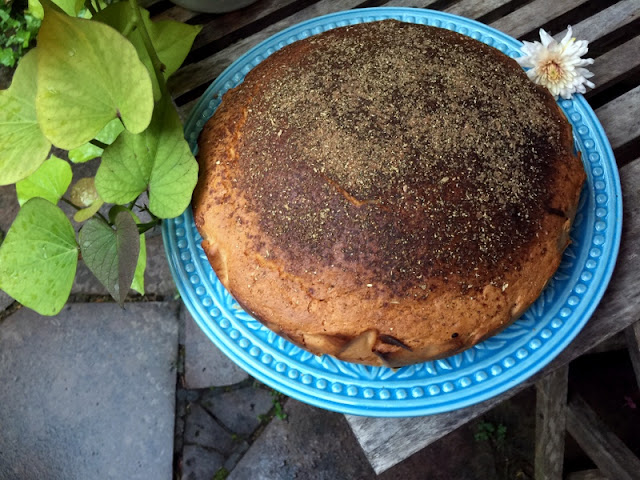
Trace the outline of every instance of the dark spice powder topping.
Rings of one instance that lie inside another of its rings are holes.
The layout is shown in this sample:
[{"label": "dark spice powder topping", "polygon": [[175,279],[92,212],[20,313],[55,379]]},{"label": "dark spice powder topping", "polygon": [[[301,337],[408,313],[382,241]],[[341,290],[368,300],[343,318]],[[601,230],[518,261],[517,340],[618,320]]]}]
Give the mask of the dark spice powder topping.
[{"label": "dark spice powder topping", "polygon": [[[546,204],[551,162],[561,149],[559,121],[543,92],[533,85],[512,61],[493,48],[447,30],[388,21],[340,28],[306,40],[300,55],[289,55],[286,48],[275,54],[269,71],[257,66],[240,88],[253,94],[238,151],[241,172],[237,183],[247,194],[249,208],[259,213],[264,231],[274,239],[293,265],[302,260],[356,270],[364,265],[378,282],[401,289],[417,285],[427,289],[429,277],[465,276],[477,287],[486,280],[484,273],[513,262],[517,249],[532,240]],[[261,93],[255,95],[255,82],[263,83]]]}]

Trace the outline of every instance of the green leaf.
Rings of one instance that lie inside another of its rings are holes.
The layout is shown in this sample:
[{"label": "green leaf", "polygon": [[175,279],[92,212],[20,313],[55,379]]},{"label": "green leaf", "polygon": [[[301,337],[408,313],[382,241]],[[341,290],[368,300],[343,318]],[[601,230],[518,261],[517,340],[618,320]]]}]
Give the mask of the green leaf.
[{"label": "green leaf", "polygon": [[108,203],[125,204],[132,201],[145,190],[149,190],[149,209],[156,216],[162,218],[172,218],[181,214],[188,205],[197,180],[198,165],[183,137],[180,121],[174,108],[168,101],[164,101],[156,106],[153,119],[148,129],[141,134],[134,135],[124,132],[104,151],[101,164],[97,172],[95,180],[98,193]]},{"label": "green leaf", "polygon": [[39,0],[28,0],[28,7],[27,11],[34,17],[41,20],[44,18],[44,11],[42,6]]},{"label": "green leaf", "polygon": [[36,119],[35,99],[36,95],[36,89],[37,49],[33,49],[22,58],[15,72],[11,86],[6,90],[0,91],[0,185],[5,185],[13,183],[25,178],[33,172],[44,162],[50,150],[51,145],[41,131]]},{"label": "green leaf", "polygon": [[[164,74],[165,79],[171,75],[180,67],[190,50],[195,38],[202,28],[201,26],[194,26],[171,20],[151,21],[147,10],[141,8],[142,18],[153,45],[160,60],[165,67]],[[107,24],[121,32],[125,31],[131,18],[131,6],[126,2],[119,2],[111,5],[97,14],[93,19]],[[151,60],[144,45],[138,28],[134,28],[127,36],[135,47],[141,60],[150,71],[153,86],[155,100],[160,99],[160,90],[154,74]]]},{"label": "green leaf", "polygon": [[62,9],[68,16],[75,17],[80,11],[84,6],[84,0],[50,0]]},{"label": "green leaf", "polygon": [[145,293],[144,286],[144,275],[146,267],[147,260],[146,249],[146,241],[145,236],[146,235],[142,234],[139,236],[140,240],[140,251],[132,284],[131,288],[142,295]]},{"label": "green leaf", "polygon": [[98,198],[89,206],[78,211],[74,214],[73,218],[75,222],[79,223],[83,222],[87,220],[97,213],[104,203],[102,199]]},{"label": "green leaf", "polygon": [[139,255],[140,247],[139,235],[135,221],[129,211],[121,211],[115,218],[115,230],[100,219],[90,218],[79,232],[79,240],[82,256],[87,266],[101,283],[105,286],[114,299],[121,305],[123,304],[133,279]]},{"label": "green leaf", "polygon": [[74,229],[62,210],[45,199],[33,198],[23,205],[0,248],[0,287],[19,302],[43,315],[55,315],[62,309],[70,293],[76,271],[78,255]]},{"label": "green leaf", "polygon": [[93,138],[114,118],[120,117],[128,131],[138,134],[149,125],[153,109],[153,97],[152,86],[148,71],[140,61],[133,45],[112,28],[102,23],[78,18],[72,18],[45,6],[45,16],[38,35],[38,86],[36,100],[37,115],[43,132],[56,146],[69,150],[81,146]]},{"label": "green leaf", "polygon": [[72,171],[69,163],[52,155],[31,175],[16,184],[16,191],[19,204],[22,205],[31,198],[38,197],[44,198],[53,204],[57,204],[60,199],[68,189],[72,179]]},{"label": "green leaf", "polygon": [[[83,163],[102,155],[103,149],[90,143],[87,143],[69,151],[68,156],[71,161],[75,163]],[[124,127],[119,119],[113,119],[96,135],[95,139],[106,144],[111,144],[124,129]]]}]

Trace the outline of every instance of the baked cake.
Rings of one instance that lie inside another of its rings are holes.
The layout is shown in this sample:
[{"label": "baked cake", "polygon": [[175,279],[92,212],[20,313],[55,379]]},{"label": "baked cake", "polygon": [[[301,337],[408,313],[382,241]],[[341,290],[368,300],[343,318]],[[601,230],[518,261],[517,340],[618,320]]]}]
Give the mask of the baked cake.
[{"label": "baked cake", "polygon": [[240,85],[227,93],[200,136],[198,157],[201,169],[193,201],[195,222],[203,238],[202,245],[220,281],[249,313],[280,335],[315,354],[329,354],[346,361],[395,367],[452,355],[470,347],[512,323],[536,299],[559,266],[586,173],[574,152],[571,127],[549,92],[531,82],[517,63],[497,50],[471,38],[443,29],[394,21],[382,21],[339,28],[287,45],[254,68]]}]

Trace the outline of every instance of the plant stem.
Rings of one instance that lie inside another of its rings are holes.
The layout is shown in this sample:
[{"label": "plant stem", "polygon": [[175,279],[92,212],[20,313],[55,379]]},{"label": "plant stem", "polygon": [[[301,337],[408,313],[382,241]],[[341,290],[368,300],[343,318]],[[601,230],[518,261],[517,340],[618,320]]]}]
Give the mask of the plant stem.
[{"label": "plant stem", "polygon": [[93,139],[89,141],[89,143],[95,146],[104,150],[105,149],[109,146],[109,145],[100,141],[96,139]]},{"label": "plant stem", "polygon": [[122,35],[126,37],[129,35],[134,28],[136,24],[135,20],[134,19],[130,19],[124,28],[122,32]]},{"label": "plant stem", "polygon": [[142,17],[141,12],[136,0],[129,0],[132,9],[134,14],[136,24],[139,30],[143,43],[151,61],[156,78],[157,79],[162,96],[168,95],[165,79],[163,73],[166,67],[160,60],[150,38]]},{"label": "plant stem", "polygon": [[73,203],[68,199],[64,197],[61,197],[61,200],[71,206],[77,210],[80,210],[81,208]]},{"label": "plant stem", "polygon": [[88,10],[89,10],[93,17],[98,13],[96,9],[92,4],[90,0],[88,3],[87,1],[85,5]]},{"label": "plant stem", "polygon": [[161,219],[159,218],[155,218],[151,221],[146,223],[140,224],[137,225],[138,229],[138,232],[141,234],[160,224],[161,223]]}]

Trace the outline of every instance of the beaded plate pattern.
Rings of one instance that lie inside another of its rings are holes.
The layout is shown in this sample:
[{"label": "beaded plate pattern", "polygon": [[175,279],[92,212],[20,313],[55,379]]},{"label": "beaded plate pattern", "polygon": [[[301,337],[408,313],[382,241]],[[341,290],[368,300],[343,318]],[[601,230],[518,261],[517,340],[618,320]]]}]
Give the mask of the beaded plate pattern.
[{"label": "beaded plate pattern", "polygon": [[[540,297],[523,316],[508,328],[465,352],[447,358],[395,369],[366,366],[341,361],[329,356],[317,357],[278,336],[242,310],[218,280],[200,244],[201,240],[189,207],[180,217],[162,223],[165,248],[173,275],[184,302],[201,328],[220,349],[255,378],[292,397],[316,406],[344,413],[387,417],[416,416],[439,413],[465,407],[497,395],[523,381],[547,364],[574,338],[591,316],[605,290],[613,270],[620,240],[622,215],[620,183],[611,147],[594,113],[582,96],[578,95],[571,100],[561,100],[560,105],[573,126],[576,150],[581,152],[587,178],[571,235],[573,243],[566,249],[560,268]],[[237,60],[210,86],[192,112],[185,128],[186,137],[195,153],[199,132],[219,104],[223,93],[240,83],[250,70],[275,51],[291,43],[336,27],[389,18],[450,29],[484,42],[512,57],[520,56],[520,42],[483,24],[449,14],[421,9],[397,8],[354,9],[319,17],[289,28],[259,44]]]}]

